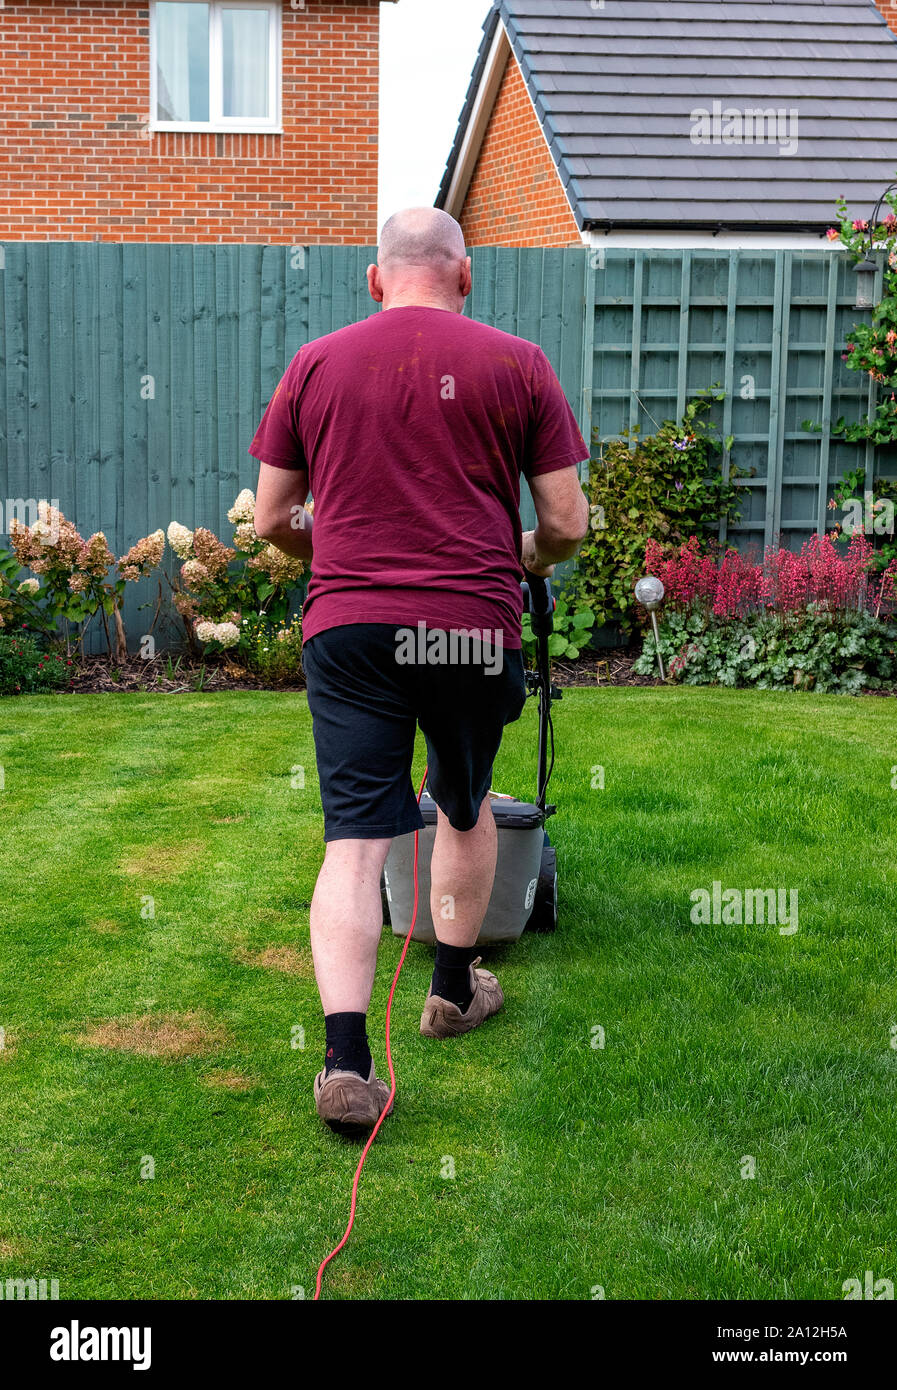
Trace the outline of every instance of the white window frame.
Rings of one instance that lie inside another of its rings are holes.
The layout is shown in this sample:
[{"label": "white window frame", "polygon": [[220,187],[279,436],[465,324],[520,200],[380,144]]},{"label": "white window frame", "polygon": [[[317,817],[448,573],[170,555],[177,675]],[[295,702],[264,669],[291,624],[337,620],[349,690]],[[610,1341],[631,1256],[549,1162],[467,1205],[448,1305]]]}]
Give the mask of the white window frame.
[{"label": "white window frame", "polygon": [[[282,7],[280,0],[209,0],[210,79],[209,94],[210,121],[161,121],[156,118],[157,107],[156,0],[150,2],[150,115],[149,130],[154,131],[260,133],[283,134],[281,101]],[[269,95],[268,108],[271,115],[265,118],[225,117],[222,113],[222,89],[223,55],[221,15],[225,9],[257,9],[269,12],[269,52],[268,59]],[[200,0],[184,0],[185,3],[198,3]]]}]

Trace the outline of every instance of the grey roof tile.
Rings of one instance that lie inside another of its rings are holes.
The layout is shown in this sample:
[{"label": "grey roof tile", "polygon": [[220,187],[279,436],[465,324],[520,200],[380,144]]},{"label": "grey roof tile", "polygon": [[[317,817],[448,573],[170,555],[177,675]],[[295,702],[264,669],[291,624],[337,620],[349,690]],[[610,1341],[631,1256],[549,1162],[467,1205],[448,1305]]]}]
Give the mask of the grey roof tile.
[{"label": "grey roof tile", "polygon": [[[583,0],[494,0],[436,205],[445,201],[496,23],[504,22],[579,225],[699,226],[822,230],[832,223],[839,194],[857,211],[869,211],[897,168],[897,42],[872,0],[604,0],[604,9],[593,9]],[[769,143],[693,143],[691,113],[697,108],[712,110],[714,101],[743,112],[772,108],[796,112],[798,145],[792,156]]]}]

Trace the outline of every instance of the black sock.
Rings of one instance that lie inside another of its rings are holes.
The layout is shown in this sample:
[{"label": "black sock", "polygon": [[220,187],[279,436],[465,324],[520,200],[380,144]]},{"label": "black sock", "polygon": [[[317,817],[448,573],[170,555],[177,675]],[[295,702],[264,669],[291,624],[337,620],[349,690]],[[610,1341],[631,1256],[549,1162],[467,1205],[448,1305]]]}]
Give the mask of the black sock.
[{"label": "black sock", "polygon": [[437,941],[435,963],[431,988],[433,993],[457,1005],[464,1013],[469,1006],[472,998],[469,966],[479,953],[478,947],[457,947]]},{"label": "black sock", "polygon": [[362,1012],[342,1012],[325,1015],[326,1039],[325,1072],[328,1073],[335,1068],[357,1072],[367,1079],[369,1075],[372,1060],[366,1032],[366,1015]]}]

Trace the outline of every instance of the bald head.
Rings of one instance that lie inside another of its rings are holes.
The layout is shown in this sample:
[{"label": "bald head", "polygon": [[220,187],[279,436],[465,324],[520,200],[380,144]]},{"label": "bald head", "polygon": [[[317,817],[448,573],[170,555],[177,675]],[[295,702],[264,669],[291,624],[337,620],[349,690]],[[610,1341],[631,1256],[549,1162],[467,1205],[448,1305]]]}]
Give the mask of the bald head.
[{"label": "bald head", "polygon": [[378,252],[379,267],[392,269],[402,266],[426,267],[436,273],[445,272],[449,267],[454,268],[465,256],[465,244],[460,225],[445,211],[432,207],[417,207],[398,212],[388,219],[382,230]]},{"label": "bald head", "polygon": [[461,311],[470,288],[470,261],[466,255],[463,233],[457,221],[443,210],[432,207],[415,207],[398,212],[388,219],[381,232],[377,265],[368,268],[368,280],[372,297],[383,304],[385,309],[415,304]]}]

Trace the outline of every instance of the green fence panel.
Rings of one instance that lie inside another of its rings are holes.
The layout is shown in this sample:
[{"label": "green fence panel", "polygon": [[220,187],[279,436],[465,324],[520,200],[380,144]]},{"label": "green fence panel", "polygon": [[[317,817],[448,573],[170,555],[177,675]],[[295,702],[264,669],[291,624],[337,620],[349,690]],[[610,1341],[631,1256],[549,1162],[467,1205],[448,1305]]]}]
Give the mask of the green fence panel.
[{"label": "green fence panel", "polygon": [[[8,500],[50,498],[87,534],[103,529],[116,555],[169,520],[209,527],[229,540],[227,511],[241,487],[254,486],[258,472],[247,446],[285,368],[301,344],[379,311],[368,295],[365,271],[376,255],[374,247],[0,242],[0,498],[8,527]],[[832,484],[847,469],[872,462],[872,447],[831,439],[828,425],[842,415],[854,421],[875,409],[875,390],[840,360],[845,336],[857,319],[851,258],[831,250],[478,248],[472,249],[473,291],[464,313],[542,345],[595,452],[629,427],[650,434],[665,419],[678,418],[694,394],[718,382],[725,396],[712,410],[721,435],[735,438],[721,465],[748,470],[741,519],[718,536],[742,547],[799,543],[826,525]],[[157,601],[157,582],[146,581],[127,589],[125,622],[135,643]],[[524,526],[535,522],[526,486],[520,506]],[[807,417],[823,423],[821,434],[801,428]]]},{"label": "green fence panel", "polygon": [[[733,435],[732,449],[720,461],[726,475],[732,464],[747,472],[741,518],[734,526],[719,525],[719,539],[747,549],[780,543],[794,547],[825,527],[832,484],[848,469],[871,461],[871,448],[830,439],[829,425],[841,416],[855,421],[874,409],[875,392],[840,360],[847,332],[865,314],[854,309],[855,284],[852,260],[843,252],[804,250],[607,249],[592,252],[595,314],[591,328],[592,412],[597,450],[628,428],[650,434],[666,419],[680,419],[687,402],[703,389],[718,384],[726,394],[711,412],[722,440]],[[823,424],[821,433],[809,433],[801,427],[807,418]]]},{"label": "green fence panel", "polygon": [[[254,487],[259,468],[246,451],[265,408],[292,356],[305,343],[379,311],[367,290],[365,269],[376,257],[375,247],[0,242],[0,498],[8,531],[8,500],[53,500],[85,536],[102,529],[117,556],[142,536],[175,520],[191,528],[203,525],[230,539],[226,513],[241,487]],[[555,368],[587,434],[592,401],[590,357],[583,347],[591,327],[592,292],[588,256],[577,250],[478,248],[472,252],[474,291],[466,313],[541,344]],[[127,587],[124,617],[132,646],[136,646],[158,603],[157,578]],[[167,607],[158,633],[163,643],[177,636],[177,624]],[[523,524],[533,525],[532,504],[524,487]],[[101,630],[88,635],[88,651],[104,648]]]}]

